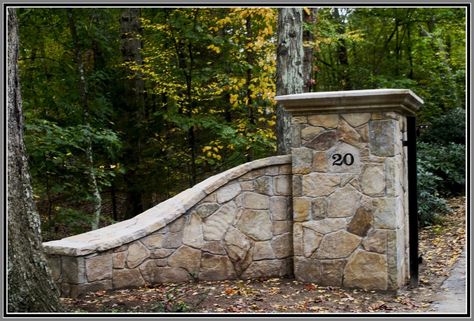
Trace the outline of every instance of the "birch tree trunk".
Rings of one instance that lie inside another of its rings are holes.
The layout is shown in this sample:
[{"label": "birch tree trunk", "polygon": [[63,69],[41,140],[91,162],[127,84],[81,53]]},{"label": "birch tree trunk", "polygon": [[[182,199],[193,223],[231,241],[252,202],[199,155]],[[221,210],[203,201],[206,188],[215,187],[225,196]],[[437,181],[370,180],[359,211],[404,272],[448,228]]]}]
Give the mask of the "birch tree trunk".
[{"label": "birch tree trunk", "polygon": [[[302,93],[304,89],[303,61],[304,57],[303,42],[303,8],[279,8],[278,23],[277,65],[277,76],[276,91],[277,95],[282,95]],[[277,105],[277,150],[278,154],[289,154],[291,151],[291,132],[290,128],[291,120],[290,116],[281,105]]]},{"label": "birch tree trunk", "polygon": [[7,203],[8,215],[8,260],[7,264],[8,286],[8,312],[52,312],[60,310],[59,293],[53,281],[42,250],[42,243],[40,229],[40,218],[36,210],[32,193],[31,183],[23,137],[23,126],[22,105],[17,63],[18,53],[18,24],[15,9],[8,9],[8,84],[7,101],[8,123],[8,199]]},{"label": "birch tree trunk", "polygon": [[83,52],[79,42],[76,26],[76,22],[73,9],[68,9],[68,17],[70,30],[74,48],[75,60],[77,71],[79,75],[79,89],[82,106],[83,106],[84,124],[89,131],[87,139],[86,156],[88,163],[89,188],[92,195],[93,210],[94,214],[90,229],[94,230],[98,228],[101,214],[102,200],[94,168],[94,157],[92,148],[91,129],[89,118],[89,110],[88,87],[84,69],[83,58]]}]

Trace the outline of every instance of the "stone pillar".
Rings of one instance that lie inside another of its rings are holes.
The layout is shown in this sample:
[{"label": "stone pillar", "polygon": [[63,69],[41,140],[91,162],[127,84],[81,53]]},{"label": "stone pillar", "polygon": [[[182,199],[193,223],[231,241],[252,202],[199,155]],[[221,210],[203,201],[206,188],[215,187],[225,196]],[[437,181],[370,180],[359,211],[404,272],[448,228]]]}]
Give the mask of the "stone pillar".
[{"label": "stone pillar", "polygon": [[409,90],[390,89],[308,93],[275,97],[292,114],[292,142],[294,271],[296,279],[324,285],[383,290],[397,289],[406,283],[409,276],[407,167],[406,150],[402,143],[406,138],[406,116],[412,116],[424,102]]}]

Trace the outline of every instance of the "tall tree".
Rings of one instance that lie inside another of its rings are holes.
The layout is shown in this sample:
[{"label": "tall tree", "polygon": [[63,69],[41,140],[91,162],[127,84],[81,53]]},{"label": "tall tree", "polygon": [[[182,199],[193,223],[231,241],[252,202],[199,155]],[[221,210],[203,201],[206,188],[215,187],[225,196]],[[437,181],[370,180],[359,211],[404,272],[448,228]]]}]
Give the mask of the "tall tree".
[{"label": "tall tree", "polygon": [[42,242],[40,232],[40,220],[35,208],[25,148],[23,140],[23,127],[22,104],[17,64],[18,56],[18,24],[15,9],[9,9],[8,14],[8,94],[7,106],[8,116],[8,259],[7,265],[8,281],[8,310],[12,312],[35,312],[39,311],[52,312],[60,310],[59,293],[51,277],[42,248]]},{"label": "tall tree", "polygon": [[[304,84],[303,61],[304,57],[303,42],[303,8],[279,8],[278,23],[277,69],[276,95],[282,95],[302,93],[304,89]],[[279,154],[287,154],[291,152],[290,116],[281,105],[277,105],[277,150]]]}]

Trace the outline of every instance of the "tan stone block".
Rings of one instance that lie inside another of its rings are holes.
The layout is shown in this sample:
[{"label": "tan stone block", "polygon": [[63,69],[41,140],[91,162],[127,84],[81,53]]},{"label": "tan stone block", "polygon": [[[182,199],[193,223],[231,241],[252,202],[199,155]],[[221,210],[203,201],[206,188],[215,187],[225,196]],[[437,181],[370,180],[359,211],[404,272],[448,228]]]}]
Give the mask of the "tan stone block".
[{"label": "tan stone block", "polygon": [[340,230],[326,235],[323,238],[316,253],[316,258],[325,259],[335,259],[348,257],[359,245],[361,242],[361,238],[344,230]]},{"label": "tan stone block", "polygon": [[292,185],[291,176],[289,175],[283,175],[275,177],[274,176],[275,191],[275,195],[281,195],[290,196],[292,191]]},{"label": "tan stone block", "polygon": [[136,287],[140,287],[145,285],[145,282],[139,270],[137,269],[114,269],[113,272],[112,279],[113,289],[131,288]]},{"label": "tan stone block", "polygon": [[253,243],[252,240],[245,235],[237,229],[231,226],[225,235],[224,240],[224,246],[230,258],[234,261],[243,261],[247,254]]},{"label": "tan stone block", "polygon": [[220,256],[214,255],[207,253],[203,253],[199,275],[199,280],[224,280],[235,279],[237,276],[232,263],[227,256]]},{"label": "tan stone block", "polygon": [[290,209],[289,198],[285,196],[275,196],[270,198],[270,211],[271,217],[273,221],[285,220],[289,219],[290,215]]},{"label": "tan stone block", "polygon": [[297,280],[304,282],[308,282],[321,283],[321,264],[319,260],[314,260],[301,257],[298,256],[294,258],[294,266],[295,270],[294,273]]},{"label": "tan stone block", "polygon": [[127,257],[127,267],[131,269],[135,268],[136,267],[141,264],[144,260],[150,256],[150,251],[140,242],[136,241],[129,246]]},{"label": "tan stone block", "polygon": [[272,259],[276,258],[275,257],[270,241],[265,241],[263,242],[255,242],[254,247],[253,256],[253,260]]},{"label": "tan stone block", "polygon": [[322,197],[318,197],[320,198],[314,198],[312,201],[311,212],[312,210],[312,215],[311,215],[313,220],[319,220],[325,218],[327,215],[327,199]]},{"label": "tan stone block", "polygon": [[241,201],[242,207],[249,209],[268,209],[269,207],[269,198],[268,196],[252,192],[245,192],[241,194]]},{"label": "tan stone block", "polygon": [[241,190],[244,191],[253,191],[254,189],[253,181],[251,180],[247,181],[242,181],[240,182]]},{"label": "tan stone block", "polygon": [[292,237],[293,236],[289,233],[284,233],[286,234],[279,235],[274,237],[271,242],[271,245],[276,258],[285,258],[291,256],[293,252]]},{"label": "tan stone block", "polygon": [[270,166],[265,169],[265,175],[274,176],[279,174],[280,169],[281,165],[277,166]]},{"label": "tan stone block", "polygon": [[370,196],[379,196],[384,194],[385,188],[385,174],[383,165],[377,165],[373,164],[366,167],[361,174],[360,183],[363,193]]},{"label": "tan stone block", "polygon": [[200,249],[204,243],[202,227],[202,222],[200,216],[196,214],[194,214],[189,217],[189,220],[184,228],[183,237],[183,244],[196,248]]},{"label": "tan stone block", "polygon": [[355,211],[359,206],[362,195],[355,189],[351,185],[346,185],[345,187],[337,189],[333,194],[328,197],[327,217],[348,217],[354,215]]},{"label": "tan stone block", "polygon": [[203,226],[204,240],[210,241],[211,240],[216,240],[218,241],[222,239],[227,229],[233,221],[237,211],[237,205],[233,202],[229,202],[214,213],[205,220]]},{"label": "tan stone block", "polygon": [[321,127],[307,126],[308,127],[304,127],[301,131],[301,138],[304,140],[311,140],[315,137],[320,133],[325,130],[325,129]]},{"label": "tan stone block", "polygon": [[204,252],[208,252],[215,255],[224,255],[227,253],[226,252],[223,246],[220,241],[208,241],[210,242],[205,242],[204,246],[202,247],[202,251]]},{"label": "tan stone block", "polygon": [[346,260],[333,260],[329,261],[321,261],[321,285],[326,286],[334,286],[341,287],[343,278],[345,263],[346,265]]},{"label": "tan stone block", "polygon": [[323,235],[314,231],[314,230],[307,228],[303,227],[303,244],[304,256],[306,257],[310,257],[319,246],[323,237]]},{"label": "tan stone block", "polygon": [[368,123],[368,122],[371,118],[371,114],[369,113],[348,113],[346,114],[342,114],[342,118],[349,124],[353,127],[358,127],[364,124]]},{"label": "tan stone block", "polygon": [[341,230],[346,228],[346,219],[342,218],[328,218],[324,219],[315,221],[311,221],[303,223],[303,227],[311,229],[318,233],[323,234],[328,234],[336,231]]},{"label": "tan stone block", "polygon": [[386,290],[388,285],[387,272],[387,261],[385,255],[358,250],[349,258],[344,271],[344,279],[343,286],[351,288],[361,288],[367,290]]},{"label": "tan stone block", "polygon": [[112,270],[113,266],[112,259],[112,253],[103,253],[98,255],[87,257],[85,261],[87,278],[89,282],[97,281],[105,279],[108,279],[112,277]]},{"label": "tan stone block", "polygon": [[289,221],[274,221],[272,225],[272,231],[273,235],[280,235],[291,231],[291,222]]},{"label": "tan stone block", "polygon": [[125,251],[121,251],[123,252],[118,252],[113,254],[113,259],[112,257],[113,263],[113,268],[120,269],[125,268],[126,259],[127,257],[127,252]]},{"label": "tan stone block", "polygon": [[313,152],[311,149],[303,147],[298,147],[300,148],[293,148],[292,151],[292,160],[293,174],[307,174],[311,172],[313,159]]},{"label": "tan stone block", "polygon": [[309,198],[298,197],[294,197],[293,200],[293,217],[294,221],[299,221],[297,222],[305,221],[309,220],[311,216],[311,212],[312,200]]},{"label": "tan stone block", "polygon": [[150,258],[156,259],[160,259],[165,258],[171,255],[171,254],[175,252],[175,250],[173,249],[155,249],[151,251]]},{"label": "tan stone block", "polygon": [[301,223],[299,223],[295,222],[293,226],[293,251],[295,256],[302,256],[304,255],[303,248],[303,227]]},{"label": "tan stone block", "polygon": [[326,152],[315,152],[314,155],[312,165],[312,170],[318,172],[326,172],[328,169],[328,162],[326,156]]},{"label": "tan stone block", "polygon": [[330,194],[336,190],[340,183],[340,176],[336,175],[331,175],[319,173],[311,173],[302,177],[302,194],[305,196],[315,197],[322,196],[326,196]]},{"label": "tan stone block", "polygon": [[286,264],[286,260],[264,260],[260,261],[253,261],[246,270],[245,270],[241,276],[242,279],[250,279],[262,277],[279,277],[285,269]]},{"label": "tan stone block", "polygon": [[318,126],[326,128],[336,128],[338,124],[339,120],[339,115],[337,114],[327,114],[325,115],[312,115],[308,116],[308,123],[312,125],[313,126]]},{"label": "tan stone block", "polygon": [[346,122],[345,121],[341,119],[337,128],[338,140],[357,147],[361,147],[361,138],[359,133]]},{"label": "tan stone block", "polygon": [[181,216],[170,224],[168,225],[169,231],[169,232],[176,233],[182,230],[184,226],[185,222],[184,216]]},{"label": "tan stone block", "polygon": [[168,263],[170,267],[182,268],[186,270],[190,273],[197,273],[199,270],[201,255],[201,251],[184,245],[174,253],[168,258]]},{"label": "tan stone block", "polygon": [[217,196],[217,202],[221,204],[226,202],[232,199],[236,196],[241,192],[241,188],[239,183],[233,183],[228,185],[227,185],[220,188],[215,192]]},{"label": "tan stone block", "polygon": [[270,216],[269,210],[261,210],[245,209],[242,214],[237,223],[238,229],[250,237],[256,240],[269,240],[272,236],[272,222]]}]

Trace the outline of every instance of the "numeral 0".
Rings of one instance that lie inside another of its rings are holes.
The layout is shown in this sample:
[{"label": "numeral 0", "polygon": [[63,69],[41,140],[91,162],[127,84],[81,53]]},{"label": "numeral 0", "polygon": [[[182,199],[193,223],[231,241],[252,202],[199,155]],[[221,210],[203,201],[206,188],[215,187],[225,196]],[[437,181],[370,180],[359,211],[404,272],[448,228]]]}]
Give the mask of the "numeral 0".
[{"label": "numeral 0", "polygon": [[354,156],[350,153],[349,153],[342,155],[337,153],[332,155],[332,159],[335,161],[331,164],[333,165],[340,166],[344,164],[348,166],[352,165],[354,162]]}]

